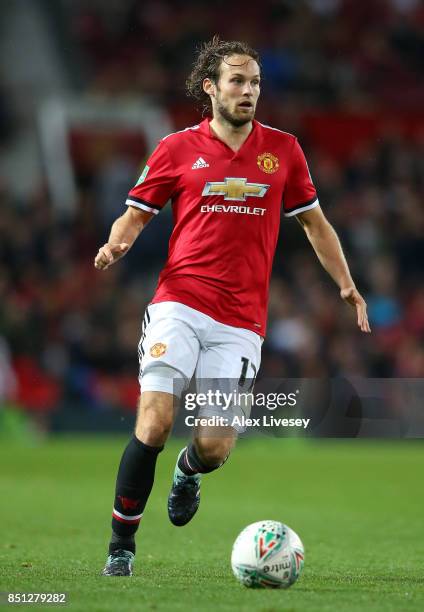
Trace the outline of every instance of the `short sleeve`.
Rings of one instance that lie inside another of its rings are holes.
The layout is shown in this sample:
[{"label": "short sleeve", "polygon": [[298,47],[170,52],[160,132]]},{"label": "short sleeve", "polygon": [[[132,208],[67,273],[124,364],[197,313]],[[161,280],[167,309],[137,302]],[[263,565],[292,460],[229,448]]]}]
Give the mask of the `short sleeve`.
[{"label": "short sleeve", "polygon": [[283,208],[285,216],[292,216],[304,211],[311,209],[319,205],[315,188],[312,181],[304,154],[296,138],[292,153],[285,187],[283,195]]},{"label": "short sleeve", "polygon": [[149,158],[143,171],[136,185],[130,190],[126,201],[126,205],[133,206],[152,213],[157,214],[165,205],[172,195],[176,185],[177,177],[172,162],[168,148],[162,140]]}]

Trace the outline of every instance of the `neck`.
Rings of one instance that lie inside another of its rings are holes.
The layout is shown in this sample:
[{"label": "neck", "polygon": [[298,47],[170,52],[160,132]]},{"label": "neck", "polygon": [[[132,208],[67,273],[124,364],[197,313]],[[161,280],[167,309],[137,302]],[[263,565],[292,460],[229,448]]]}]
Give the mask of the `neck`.
[{"label": "neck", "polygon": [[248,137],[253,128],[252,120],[239,127],[234,126],[221,116],[214,115],[213,119],[210,122],[210,127],[218,138],[224,142],[228,146],[235,151],[239,149]]}]

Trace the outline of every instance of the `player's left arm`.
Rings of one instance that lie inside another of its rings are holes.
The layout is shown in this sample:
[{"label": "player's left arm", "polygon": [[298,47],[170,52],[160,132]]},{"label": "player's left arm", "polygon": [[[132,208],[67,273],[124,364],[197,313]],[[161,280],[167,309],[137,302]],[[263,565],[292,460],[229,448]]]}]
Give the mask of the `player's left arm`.
[{"label": "player's left arm", "polygon": [[364,332],[368,333],[371,331],[367,314],[367,306],[364,299],[357,289],[353,280],[338,237],[334,229],[325,216],[320,206],[315,206],[314,208],[300,213],[295,216],[303,228],[320,262],[324,268],[330,275],[340,288],[340,295],[343,300],[356,309],[358,327]]}]

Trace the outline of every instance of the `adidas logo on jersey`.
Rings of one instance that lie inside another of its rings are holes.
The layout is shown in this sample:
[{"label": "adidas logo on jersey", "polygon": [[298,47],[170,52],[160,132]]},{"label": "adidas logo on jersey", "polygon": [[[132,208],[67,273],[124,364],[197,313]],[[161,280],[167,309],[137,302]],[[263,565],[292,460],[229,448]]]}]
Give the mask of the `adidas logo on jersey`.
[{"label": "adidas logo on jersey", "polygon": [[192,169],[199,169],[209,167],[209,164],[201,157],[200,156],[194,164],[193,163]]}]

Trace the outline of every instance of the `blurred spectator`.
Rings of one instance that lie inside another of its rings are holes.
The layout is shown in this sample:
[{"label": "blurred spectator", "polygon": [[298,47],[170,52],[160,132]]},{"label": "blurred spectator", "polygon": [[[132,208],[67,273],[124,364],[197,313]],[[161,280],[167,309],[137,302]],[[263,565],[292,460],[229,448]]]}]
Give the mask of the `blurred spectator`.
[{"label": "blurred spectator", "polygon": [[15,397],[17,389],[17,383],[15,374],[12,366],[9,346],[4,338],[0,336],[0,405],[5,402]]}]

